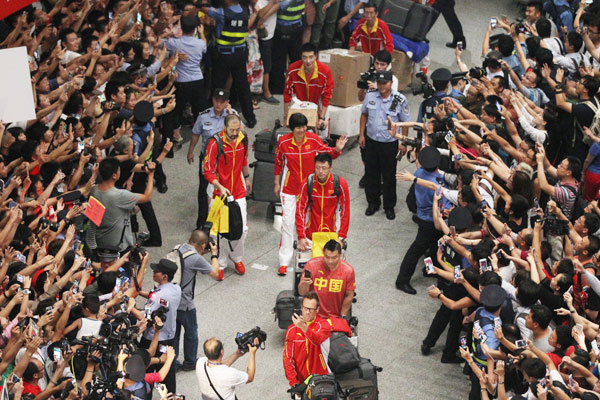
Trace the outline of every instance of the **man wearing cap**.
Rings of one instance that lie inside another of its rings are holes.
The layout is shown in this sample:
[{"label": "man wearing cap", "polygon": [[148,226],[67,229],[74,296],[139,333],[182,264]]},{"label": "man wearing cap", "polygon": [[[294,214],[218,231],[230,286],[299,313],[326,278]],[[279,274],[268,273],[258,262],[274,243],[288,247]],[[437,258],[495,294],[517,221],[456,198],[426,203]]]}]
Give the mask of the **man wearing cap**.
[{"label": "man wearing cap", "polygon": [[[494,319],[499,317],[502,307],[506,297],[506,293],[500,285],[492,284],[487,286],[481,291],[480,298],[481,306],[475,312],[473,334],[469,349],[473,351],[472,359],[469,364],[475,363],[481,370],[492,373],[494,367],[493,362],[488,365],[488,358],[481,348],[481,343],[485,342],[486,346],[491,350],[498,350],[500,342],[496,337],[494,331]],[[471,368],[469,376],[471,381],[471,390],[469,395],[469,399],[479,399],[481,389],[478,377],[473,373]]]},{"label": "man wearing cap", "polygon": [[[245,274],[245,267],[243,261],[245,240],[247,233],[246,193],[251,192],[251,183],[248,170],[248,138],[241,130],[241,121],[239,116],[231,114],[226,117],[224,123],[224,129],[218,134],[218,138],[212,138],[207,145],[203,164],[204,178],[214,186],[213,196],[227,195],[233,197],[240,208],[243,224],[243,232],[240,239],[230,241],[220,249],[219,264],[222,271],[227,265],[229,257],[234,263],[236,272],[240,275]],[[223,146],[218,146],[220,141]]]},{"label": "man wearing cap", "polygon": [[[395,178],[397,160],[396,157],[399,150],[397,139],[388,133],[388,120],[395,122],[405,122],[410,120],[408,105],[405,96],[392,89],[392,71],[383,71],[375,74],[377,83],[377,91],[368,93],[365,97],[361,111],[359,140],[359,145],[365,149],[365,191],[368,204],[365,214],[369,217],[379,210],[381,203],[381,196],[383,191],[383,207],[388,220],[396,219],[394,209],[397,200]],[[408,128],[403,127],[403,135],[408,135]]]},{"label": "man wearing cap", "polygon": [[443,98],[448,96],[447,92],[448,88],[448,85],[452,78],[452,74],[447,68],[438,68],[431,75],[432,84],[435,91],[432,96],[421,102],[418,113],[417,122],[423,122],[432,118],[434,115],[435,108],[438,104],[443,103]]},{"label": "man wearing cap", "polygon": [[415,192],[417,207],[416,221],[418,225],[418,232],[413,242],[407,251],[401,264],[399,273],[396,280],[396,287],[408,294],[416,294],[416,290],[409,283],[414,273],[418,259],[428,251],[434,250],[438,240],[441,236],[441,232],[437,230],[433,221],[433,195],[437,186],[443,183],[443,175],[437,170],[441,157],[439,151],[434,147],[428,146],[419,151],[418,160],[419,166],[414,175],[407,171],[397,173],[398,181],[413,182],[415,185]]},{"label": "man wearing cap", "polygon": [[466,78],[466,72],[461,72],[459,73],[453,73],[452,75],[451,84],[452,88],[449,96],[461,101],[465,99],[465,95],[464,91],[467,85],[468,81]]},{"label": "man wearing cap", "polygon": [[[238,114],[231,106],[229,102],[229,91],[222,89],[214,89],[212,101],[213,106],[198,115],[198,117],[192,129],[192,134],[187,155],[187,160],[189,164],[194,163],[194,150],[201,136],[202,138],[202,149],[200,157],[204,155],[207,143],[212,136],[222,131],[225,119],[229,114]],[[198,208],[198,215],[196,223],[196,228],[201,229],[205,222],[208,215],[208,198],[207,191],[208,183],[203,175],[201,158],[199,169]]]},{"label": "man wearing cap", "polygon": [[[167,259],[162,259],[157,263],[152,263],[151,268],[153,272],[153,280],[159,285],[151,292],[140,291],[140,295],[148,298],[145,308],[149,314],[163,307],[169,307],[166,313],[166,318],[159,334],[159,345],[173,346],[175,337],[176,329],[177,310],[181,299],[181,288],[172,282],[178,266],[173,262]],[[149,326],[144,332],[143,336],[140,342],[140,346],[147,349],[149,348],[154,334],[154,326]],[[176,393],[175,369],[171,368],[164,381],[169,392]],[[162,365],[158,365],[153,368],[158,371]],[[153,356],[161,357],[158,350]]]},{"label": "man wearing cap", "polygon": [[[335,148],[327,146],[315,133],[307,131],[308,120],[302,113],[295,113],[290,116],[289,125],[292,132],[280,137],[277,146],[275,154],[274,185],[274,193],[281,198],[282,208],[282,219],[281,238],[279,252],[279,261],[280,267],[278,271],[279,275],[285,275],[288,266],[293,256],[293,244],[297,201],[303,181],[315,171],[315,158],[318,154],[327,153],[333,158],[337,158],[341,153],[345,144],[348,140],[346,136],[339,137]],[[281,180],[284,175],[283,186]]]}]

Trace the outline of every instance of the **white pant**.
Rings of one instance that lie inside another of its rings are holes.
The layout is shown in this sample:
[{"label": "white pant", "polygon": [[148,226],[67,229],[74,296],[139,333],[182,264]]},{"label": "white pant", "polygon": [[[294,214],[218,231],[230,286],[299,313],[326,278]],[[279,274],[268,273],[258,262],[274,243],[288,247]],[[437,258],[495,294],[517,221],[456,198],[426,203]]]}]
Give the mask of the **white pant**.
[{"label": "white pant", "polygon": [[221,238],[220,240],[219,257],[218,261],[219,265],[222,269],[228,266],[228,257],[235,263],[242,261],[244,254],[244,245],[248,230],[247,221],[246,198],[241,198],[236,200],[240,208],[244,227],[242,237],[238,240],[231,241]]},{"label": "white pant", "polygon": [[293,244],[295,233],[295,220],[297,196],[281,193],[282,213],[281,239],[279,253],[279,260],[280,266],[289,266],[291,260],[293,256]]}]

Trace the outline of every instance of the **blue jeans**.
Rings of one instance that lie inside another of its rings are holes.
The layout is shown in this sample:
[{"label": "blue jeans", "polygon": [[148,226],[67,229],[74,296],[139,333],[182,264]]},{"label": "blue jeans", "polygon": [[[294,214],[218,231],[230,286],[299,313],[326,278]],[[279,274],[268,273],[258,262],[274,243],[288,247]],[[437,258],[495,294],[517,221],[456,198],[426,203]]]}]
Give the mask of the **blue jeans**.
[{"label": "blue jeans", "polygon": [[197,360],[198,342],[198,327],[196,313],[196,309],[194,308],[186,311],[178,310],[177,312],[176,327],[176,333],[174,341],[174,346],[176,354],[175,360],[177,360],[179,353],[179,344],[182,326],[185,329],[183,345],[184,353],[184,358],[183,365],[186,367],[191,367],[195,366]]}]

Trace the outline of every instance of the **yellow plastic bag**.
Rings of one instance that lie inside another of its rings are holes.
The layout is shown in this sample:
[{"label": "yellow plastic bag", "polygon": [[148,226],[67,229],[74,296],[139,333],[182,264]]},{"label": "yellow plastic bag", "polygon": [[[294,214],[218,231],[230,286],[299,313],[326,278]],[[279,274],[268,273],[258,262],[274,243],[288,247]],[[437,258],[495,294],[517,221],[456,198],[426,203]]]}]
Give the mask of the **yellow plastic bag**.
[{"label": "yellow plastic bag", "polygon": [[229,233],[229,207],[225,205],[226,206],[224,206],[220,208],[219,222],[219,227],[218,231],[220,234]]},{"label": "yellow plastic bag", "polygon": [[315,232],[312,236],[312,254],[313,258],[323,256],[323,247],[328,241],[332,239],[338,241],[338,236],[336,232]]},{"label": "yellow plastic bag", "polygon": [[212,222],[213,224],[218,226],[218,223],[220,215],[220,210],[224,205],[223,198],[219,196],[214,198],[211,204],[209,212],[207,219],[207,222]]}]

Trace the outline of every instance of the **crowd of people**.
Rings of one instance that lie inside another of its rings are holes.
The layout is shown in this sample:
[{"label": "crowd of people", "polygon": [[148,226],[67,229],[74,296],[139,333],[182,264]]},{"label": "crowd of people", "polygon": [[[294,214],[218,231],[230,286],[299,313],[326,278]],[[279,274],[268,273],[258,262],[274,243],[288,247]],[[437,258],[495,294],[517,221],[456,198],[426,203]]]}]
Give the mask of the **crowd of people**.
[{"label": "crowd of people", "polygon": [[[323,255],[309,260],[297,286],[303,302],[286,333],[282,366],[290,387],[299,398],[309,375],[332,372],[325,360],[331,331],[352,334],[348,321],[356,285],[353,266],[341,258],[350,220],[350,189],[345,179],[332,173],[333,160],[341,154],[348,140],[344,135],[328,146],[310,128],[307,117],[290,109],[293,98],[318,104],[315,131],[327,130],[329,105],[335,85],[330,69],[318,60],[318,51],[336,44],[372,54],[373,70],[366,89],[357,89],[357,101],[362,102],[358,142],[364,167],[359,167],[367,204],[365,215],[373,218],[382,206],[387,220],[396,220],[397,186],[412,182],[406,202],[418,230],[399,267],[396,287],[405,294],[417,294],[410,282],[422,256],[424,276],[438,281],[426,290],[433,301],[442,302],[420,347],[427,357],[447,327],[441,363],[463,363],[472,384],[468,399],[600,399],[599,335],[600,287],[600,205],[600,3],[562,0],[530,0],[523,3],[524,20],[492,15],[481,46],[483,65],[467,65],[461,58],[467,43],[451,0],[437,0],[432,6],[443,14],[452,34],[458,72],[443,67],[432,72],[416,122],[411,121],[408,101],[391,70],[393,42],[389,27],[377,17],[378,5],[367,1],[224,0],[223,4],[162,0],[42,0],[0,21],[0,48],[27,47],[37,119],[0,126],[0,283],[0,336],[2,385],[13,398],[150,398],[154,386],[162,398],[177,397],[176,372],[196,370],[202,399],[234,399],[236,387],[254,381],[259,336],[225,358],[222,341],[209,337],[202,345],[205,357],[198,358],[198,322],[193,299],[197,272],[220,281],[230,262],[238,275],[245,274],[244,250],[247,233],[246,196],[253,191],[248,162],[250,142],[247,131],[257,125],[254,109],[281,103],[274,95],[283,94],[283,122],[290,131],[279,138],[274,154],[274,191],[283,206],[278,275],[286,275],[292,263],[294,238],[302,252],[321,242]],[[144,247],[161,247],[163,240],[151,198],[169,191],[162,164],[182,147],[182,128],[189,126],[192,132],[186,161],[199,167],[198,218],[190,239],[154,264],[139,243],[143,236],[137,220],[141,214],[148,231]],[[223,195],[236,215],[219,244],[211,236],[210,205]],[[249,365],[244,373],[230,366],[247,352]],[[397,162],[405,156],[417,169],[396,172]],[[152,271],[153,291],[142,290],[148,265]]]}]

